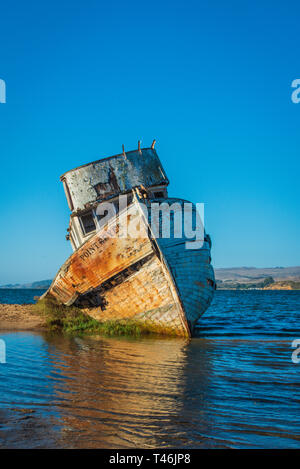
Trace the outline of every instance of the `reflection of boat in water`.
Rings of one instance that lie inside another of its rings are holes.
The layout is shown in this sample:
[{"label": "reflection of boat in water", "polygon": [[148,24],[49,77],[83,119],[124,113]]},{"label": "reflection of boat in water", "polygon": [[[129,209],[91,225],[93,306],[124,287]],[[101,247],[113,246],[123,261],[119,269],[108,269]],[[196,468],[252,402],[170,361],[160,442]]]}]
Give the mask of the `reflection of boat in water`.
[{"label": "reflection of boat in water", "polygon": [[66,339],[66,337],[51,334],[47,339],[49,353],[53,368],[52,372],[54,389],[53,404],[57,409],[58,414],[53,423],[60,428],[57,446],[75,448],[150,448],[160,447],[165,438],[167,429],[175,434],[167,436],[180,445],[180,435],[175,435],[180,413],[184,419],[184,394],[188,339],[182,338],[143,338],[138,339],[91,337]]},{"label": "reflection of boat in water", "polygon": [[[195,237],[187,236],[183,228],[184,220],[180,221],[180,234],[176,232],[176,221],[188,204],[193,218],[197,217],[195,206],[181,199],[169,198],[167,192],[168,180],[152,143],[152,147],[121,154],[90,163],[69,171],[61,177],[71,212],[67,238],[71,243],[74,252],[61,268],[46,294],[66,305],[85,307],[92,316],[100,321],[115,320],[133,320],[157,331],[182,335],[191,335],[196,322],[210,304],[215,288],[214,274],[210,261],[211,240],[204,232],[200,248],[186,249],[187,242],[196,244]],[[154,233],[153,228],[152,205],[163,203],[167,210],[170,222],[170,234],[164,237],[159,230],[164,220],[164,213],[160,214],[158,220],[158,232]],[[105,218],[98,213],[109,203],[117,217]],[[135,227],[135,236],[124,234],[124,228]],[[120,206],[120,195],[126,196],[125,207]]]},{"label": "reflection of boat in water", "polygon": [[16,341],[14,333],[11,340],[11,365],[3,374],[2,398],[0,448],[157,448],[166,447],[177,448],[199,446],[204,442],[199,436],[198,429],[205,435],[213,428],[210,422],[211,417],[204,412],[215,401],[207,395],[209,383],[213,381],[213,369],[206,342],[180,337],[164,337],[156,336],[136,338],[92,336],[78,337],[46,332],[42,335],[30,332],[23,335],[22,341]]}]

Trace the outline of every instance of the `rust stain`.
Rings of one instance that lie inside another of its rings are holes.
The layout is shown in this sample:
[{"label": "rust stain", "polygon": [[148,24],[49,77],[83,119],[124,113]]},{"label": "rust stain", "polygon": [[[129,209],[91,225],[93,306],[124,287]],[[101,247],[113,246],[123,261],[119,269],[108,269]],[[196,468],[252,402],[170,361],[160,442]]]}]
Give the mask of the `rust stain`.
[{"label": "rust stain", "polygon": [[[123,240],[117,239],[109,239],[103,240],[96,234],[75,253],[72,255],[68,269],[64,269],[59,273],[55,282],[56,291],[61,290],[63,294],[62,302],[70,301],[64,297],[71,297],[76,293],[83,293],[91,288],[95,288],[100,284],[112,276],[121,271],[140,258],[145,256],[152,251],[150,242],[145,242],[145,240],[131,240],[127,238]],[[127,257],[121,255],[122,250],[127,250]]]},{"label": "rust stain", "polygon": [[108,181],[106,182],[101,182],[97,183],[94,187],[99,198],[106,198],[111,196],[117,193],[121,192],[121,190],[119,186],[117,177],[116,176],[113,168],[112,165],[109,165],[108,177]]},{"label": "rust stain", "polygon": [[195,281],[194,284],[203,288],[204,288],[204,283],[200,281]]},{"label": "rust stain", "polygon": [[[108,279],[127,268],[131,265],[153,252],[152,245],[149,239],[142,236],[134,238],[128,237],[124,238],[116,236],[119,230],[119,225],[115,227],[106,225],[102,230],[96,233],[73,254],[61,268],[53,284],[50,288],[50,293],[56,297],[60,302],[67,304],[77,295],[83,294],[92,289],[96,288]],[[121,224],[123,220],[120,216],[119,222]],[[138,212],[134,216],[138,218]]]}]

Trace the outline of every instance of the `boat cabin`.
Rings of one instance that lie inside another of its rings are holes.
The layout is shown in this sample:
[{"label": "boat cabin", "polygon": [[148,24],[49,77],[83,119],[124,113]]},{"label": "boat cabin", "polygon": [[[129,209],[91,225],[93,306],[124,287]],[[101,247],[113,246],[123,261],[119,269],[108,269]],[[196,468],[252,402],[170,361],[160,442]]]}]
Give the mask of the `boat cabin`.
[{"label": "boat cabin", "polygon": [[168,197],[167,188],[169,182],[155,149],[153,141],[151,148],[145,148],[132,151],[125,153],[123,146],[123,153],[95,161],[78,167],[65,173],[61,177],[69,207],[71,211],[70,222],[66,239],[70,240],[73,250],[78,249],[96,231],[97,221],[96,210],[99,204],[108,200],[116,203],[120,194],[130,193],[133,188],[143,186],[147,191],[150,197],[158,199]]}]

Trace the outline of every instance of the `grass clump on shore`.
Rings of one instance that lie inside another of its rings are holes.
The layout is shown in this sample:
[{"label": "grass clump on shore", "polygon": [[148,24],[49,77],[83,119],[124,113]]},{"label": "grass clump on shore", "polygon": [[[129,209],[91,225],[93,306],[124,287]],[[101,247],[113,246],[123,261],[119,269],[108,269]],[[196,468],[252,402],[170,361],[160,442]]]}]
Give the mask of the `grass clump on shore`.
[{"label": "grass clump on shore", "polygon": [[45,298],[38,301],[34,306],[35,311],[44,317],[49,330],[53,331],[69,333],[99,333],[110,336],[118,336],[125,335],[138,336],[148,334],[152,332],[157,332],[146,326],[142,325],[130,320],[122,321],[113,320],[102,322],[97,321],[81,310],[80,308],[58,304],[54,299]]},{"label": "grass clump on shore", "polygon": [[59,304],[54,300],[47,298],[38,301],[34,306],[35,311],[45,317],[47,327],[52,331],[75,332],[94,332],[99,325],[97,321],[85,314],[77,307],[70,307]]}]

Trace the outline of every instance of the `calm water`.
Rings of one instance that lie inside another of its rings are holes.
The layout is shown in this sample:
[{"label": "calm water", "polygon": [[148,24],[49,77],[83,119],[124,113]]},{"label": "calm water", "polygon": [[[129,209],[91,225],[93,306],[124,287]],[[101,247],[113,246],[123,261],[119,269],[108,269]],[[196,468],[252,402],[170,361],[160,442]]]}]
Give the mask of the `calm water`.
[{"label": "calm water", "polygon": [[[9,304],[16,304],[35,303],[34,296],[40,296],[47,290],[43,289],[0,289],[0,303]],[[0,326],[1,328],[1,323]]]},{"label": "calm water", "polygon": [[150,448],[164,447],[199,448],[300,448],[300,366],[291,362],[291,340],[300,337],[300,292],[261,291],[229,292],[218,291],[212,306],[199,323],[198,336],[191,341],[179,339],[138,339],[91,337],[85,338],[68,338],[56,335],[25,333],[0,333],[0,337],[6,341],[8,363],[0,365],[0,447],[117,448],[137,447]]}]

